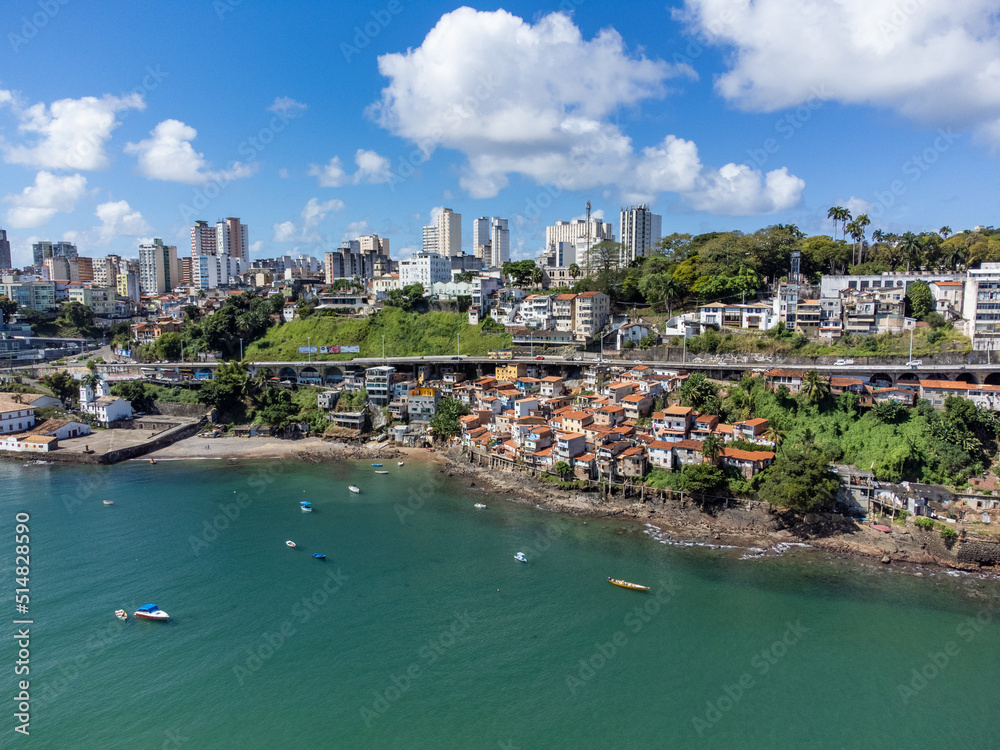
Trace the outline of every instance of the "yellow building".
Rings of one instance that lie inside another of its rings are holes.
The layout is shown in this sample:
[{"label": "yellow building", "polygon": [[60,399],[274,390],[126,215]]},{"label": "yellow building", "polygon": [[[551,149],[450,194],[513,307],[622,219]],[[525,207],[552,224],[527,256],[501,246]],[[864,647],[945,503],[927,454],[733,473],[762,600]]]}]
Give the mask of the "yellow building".
[{"label": "yellow building", "polygon": [[517,379],[526,375],[526,365],[522,363],[509,363],[505,364],[500,364],[496,365],[495,377],[499,381],[516,381]]}]

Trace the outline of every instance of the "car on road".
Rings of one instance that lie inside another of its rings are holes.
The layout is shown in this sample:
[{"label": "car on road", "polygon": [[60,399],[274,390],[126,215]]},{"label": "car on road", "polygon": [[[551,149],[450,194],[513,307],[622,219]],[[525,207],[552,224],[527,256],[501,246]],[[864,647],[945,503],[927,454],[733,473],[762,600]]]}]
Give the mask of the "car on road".
[{"label": "car on road", "polygon": [[845,366],[854,365],[855,361],[852,359],[838,359],[834,364],[834,366]]},{"label": "car on road", "polygon": [[911,360],[907,362],[907,366],[914,367],[918,367],[922,366],[922,360],[914,359],[916,360]]},{"label": "car on road", "polygon": [[545,358],[544,356],[540,355],[534,357],[535,360],[544,360]]},{"label": "car on road", "polygon": [[451,359],[453,361],[459,361],[463,358],[460,356],[452,356]]}]

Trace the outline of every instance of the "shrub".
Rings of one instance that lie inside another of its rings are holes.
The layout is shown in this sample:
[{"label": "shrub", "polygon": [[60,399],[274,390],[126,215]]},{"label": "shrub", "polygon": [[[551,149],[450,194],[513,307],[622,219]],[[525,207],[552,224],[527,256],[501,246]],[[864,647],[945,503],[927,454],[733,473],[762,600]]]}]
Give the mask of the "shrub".
[{"label": "shrub", "polygon": [[917,528],[927,531],[933,530],[934,526],[936,525],[932,519],[924,517],[919,517],[915,519],[914,524]]},{"label": "shrub", "polygon": [[953,529],[949,527],[945,527],[940,530],[940,536],[947,546],[951,547],[958,538],[958,533]]}]

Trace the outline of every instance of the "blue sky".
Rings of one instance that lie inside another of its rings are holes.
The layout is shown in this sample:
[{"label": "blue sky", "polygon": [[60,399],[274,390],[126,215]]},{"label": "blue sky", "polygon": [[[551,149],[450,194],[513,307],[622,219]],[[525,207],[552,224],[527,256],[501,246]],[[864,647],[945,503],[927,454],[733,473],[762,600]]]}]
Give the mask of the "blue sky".
[{"label": "blue sky", "polygon": [[828,207],[841,204],[873,217],[872,228],[900,231],[996,224],[1000,183],[1000,20],[992,1],[968,0],[959,8],[943,0],[838,0],[826,3],[778,0],[677,0],[672,4],[610,5],[589,0],[466,6],[402,0],[367,4],[209,0],[176,4],[77,0],[6,1],[0,15],[0,226],[9,230],[16,265],[29,264],[31,241],[75,239],[83,255],[136,255],[139,240],[158,235],[188,253],[191,221],[239,215],[250,227],[254,258],[301,252],[317,255],[346,238],[373,232],[390,238],[394,258],[413,251],[434,207],[447,206],[462,214],[466,247],[477,215],[510,218],[512,255],[533,258],[543,247],[545,225],[581,216],[587,199],[616,226],[619,207],[643,200],[664,216],[664,233],[756,228],[792,222],[808,233],[829,232]]}]

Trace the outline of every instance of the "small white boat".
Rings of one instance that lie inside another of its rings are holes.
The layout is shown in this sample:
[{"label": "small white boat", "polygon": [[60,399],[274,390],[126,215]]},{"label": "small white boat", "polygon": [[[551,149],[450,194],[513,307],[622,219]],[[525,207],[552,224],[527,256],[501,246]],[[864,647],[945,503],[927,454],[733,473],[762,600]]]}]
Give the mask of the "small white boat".
[{"label": "small white boat", "polygon": [[357,486],[353,485],[349,485],[348,489],[353,493],[358,494],[360,493],[360,489]]},{"label": "small white boat", "polygon": [[474,507],[478,509],[484,509],[488,507],[485,504],[481,503],[478,503],[474,504]]},{"label": "small white boat", "polygon": [[519,562],[527,563],[528,561],[526,557],[523,552],[517,552],[514,556],[516,560],[521,561]]},{"label": "small white boat", "polygon": [[161,621],[169,620],[169,615],[161,610],[159,608],[156,604],[147,604],[137,610],[134,614],[136,618]]},{"label": "small white boat", "polygon": [[126,611],[122,609],[117,609],[115,613],[116,618],[122,621],[126,621],[128,617]]},{"label": "small white boat", "polygon": [[377,470],[373,473],[380,475],[385,475],[389,474],[389,471],[385,470]]},{"label": "small white boat", "polygon": [[114,501],[110,500],[104,500],[103,503],[105,505],[113,505],[114,503]]},{"label": "small white boat", "polygon": [[396,463],[398,467],[402,467],[404,464],[403,460]]},{"label": "small white boat", "polygon": [[285,542],[288,547],[292,548],[296,548],[296,544],[293,541],[289,540]]},{"label": "small white boat", "polygon": [[313,510],[311,502],[305,501],[300,502],[300,507],[302,512],[312,512]]}]

